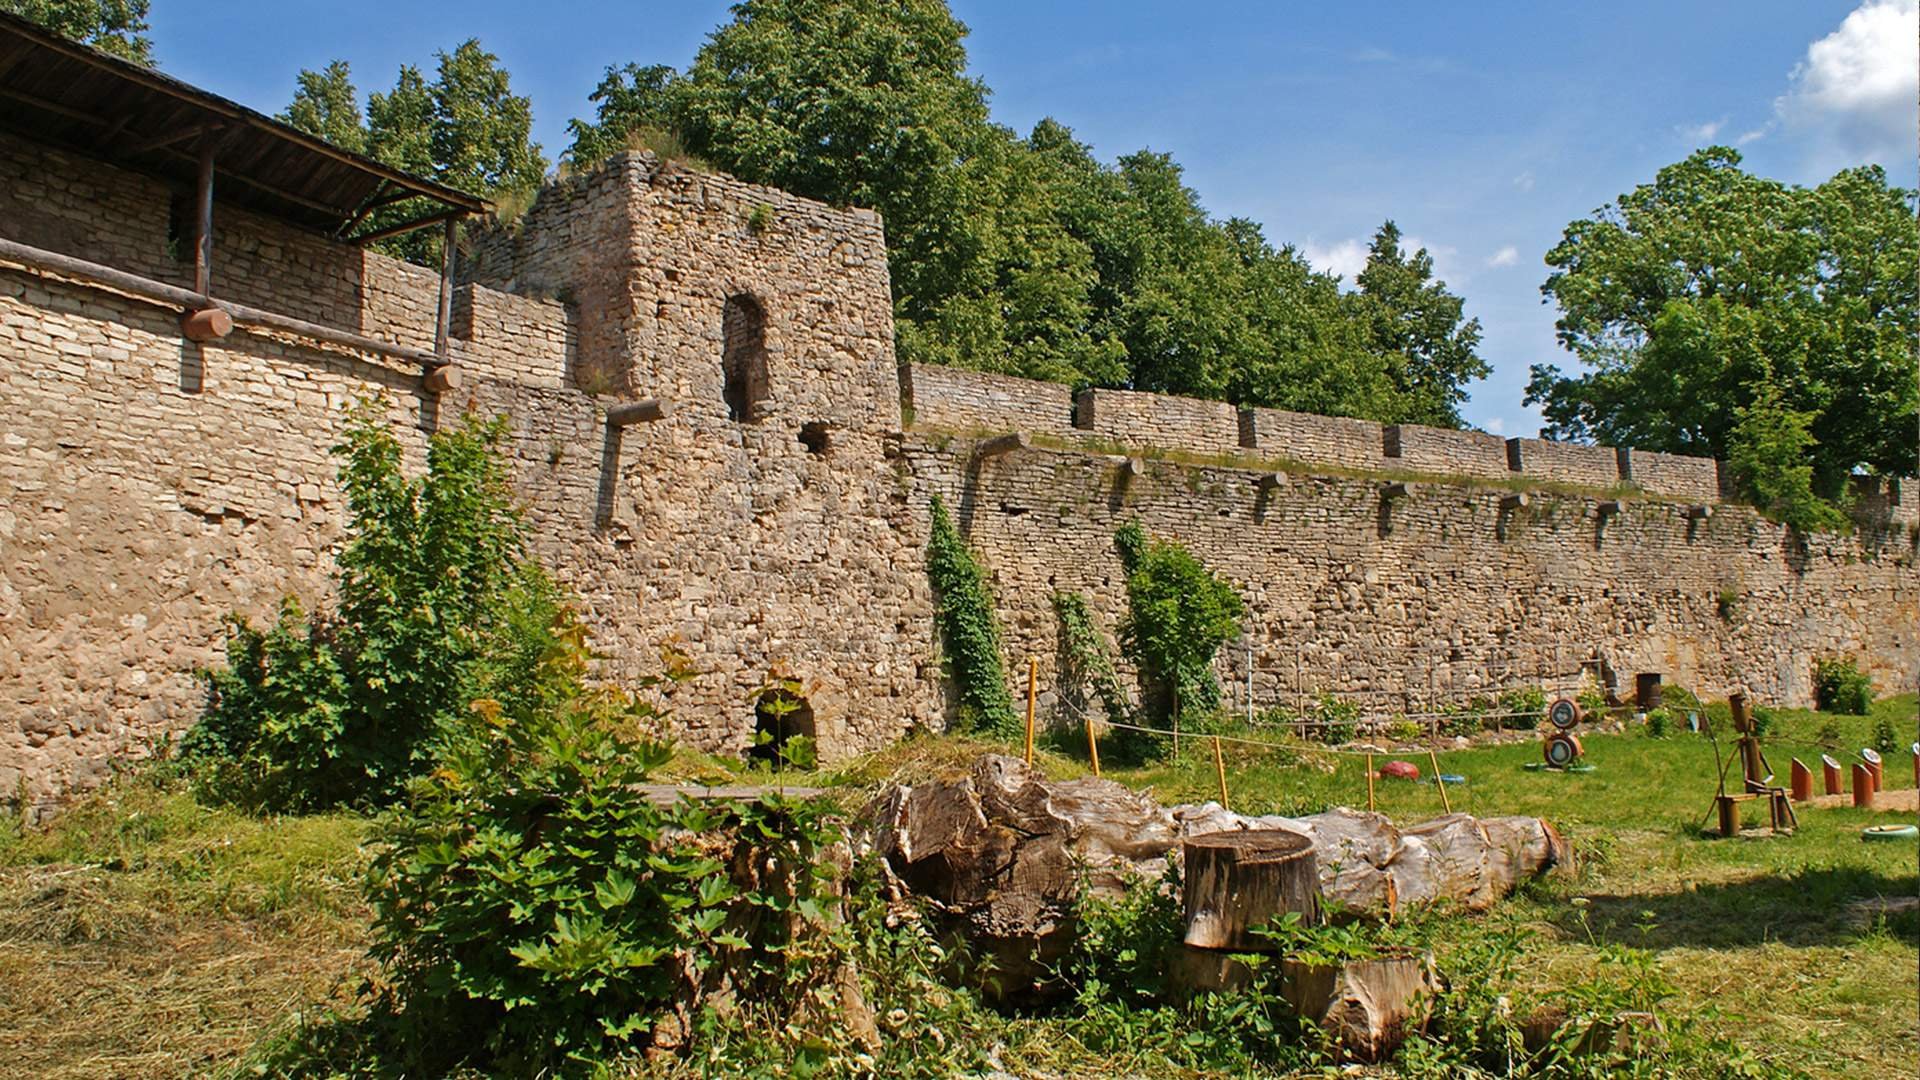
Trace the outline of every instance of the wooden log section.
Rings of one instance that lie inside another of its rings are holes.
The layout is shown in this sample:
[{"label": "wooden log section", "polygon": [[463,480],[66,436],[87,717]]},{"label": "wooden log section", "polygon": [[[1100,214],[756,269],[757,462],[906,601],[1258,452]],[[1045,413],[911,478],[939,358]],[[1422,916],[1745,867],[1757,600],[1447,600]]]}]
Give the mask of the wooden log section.
[{"label": "wooden log section", "polygon": [[1874,792],[1870,770],[1864,763],[1854,763],[1851,768],[1852,800],[1853,807],[1871,809],[1874,801]]},{"label": "wooden log section", "polygon": [[1272,944],[1250,932],[1294,911],[1311,924],[1320,919],[1320,890],[1317,860],[1309,837],[1286,829],[1220,831],[1191,837],[1183,844],[1184,878],[1185,944],[1200,948],[1249,952],[1272,952]]},{"label": "wooden log section", "polygon": [[1812,798],[1812,774],[1808,767],[1796,757],[1791,760],[1790,774],[1792,797],[1795,802],[1806,802]]},{"label": "wooden log section", "polygon": [[232,316],[222,308],[210,307],[187,312],[181,319],[182,333],[191,341],[203,343],[224,338],[231,334],[234,327]]},{"label": "wooden log section", "polygon": [[976,444],[974,450],[975,455],[980,458],[989,458],[1029,448],[1031,444],[1031,437],[1026,432],[1014,432],[983,440]]},{"label": "wooden log section", "polygon": [[441,394],[455,390],[462,384],[461,368],[451,364],[429,369],[423,378],[423,387],[428,393]]},{"label": "wooden log section", "polygon": [[1835,795],[1841,793],[1842,789],[1840,766],[1839,762],[1830,755],[1823,754],[1821,758],[1823,769],[1823,779],[1824,795]]}]

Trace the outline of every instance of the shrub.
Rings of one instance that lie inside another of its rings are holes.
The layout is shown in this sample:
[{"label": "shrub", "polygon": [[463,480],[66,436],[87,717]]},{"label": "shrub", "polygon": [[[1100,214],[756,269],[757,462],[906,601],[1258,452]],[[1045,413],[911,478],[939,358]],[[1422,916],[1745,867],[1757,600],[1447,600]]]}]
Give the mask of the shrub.
[{"label": "shrub", "polygon": [[1814,675],[1817,707],[1821,710],[1851,715],[1868,715],[1873,699],[1873,689],[1870,677],[1859,671],[1853,659],[1833,657],[1816,660]]},{"label": "shrub", "polygon": [[349,513],[347,540],[336,560],[338,608],[309,614],[289,597],[272,627],[257,629],[241,617],[231,620],[227,665],[207,673],[208,709],[181,744],[184,758],[203,767],[206,793],[269,811],[387,801],[432,758],[431,743],[441,725],[478,696],[516,702],[529,694],[533,667],[552,642],[551,625],[559,606],[558,590],[525,551],[522,523],[512,501],[503,421],[468,418],[457,428],[432,437],[425,476],[409,480],[401,470],[401,447],[385,419],[385,402],[371,398],[354,408],[343,442],[334,448]]},{"label": "shrub", "polygon": [[1007,688],[998,626],[985,573],[955,529],[942,499],[936,495],[931,501],[931,522],[927,568],[936,599],[936,620],[958,698],[958,720],[961,728],[1011,735],[1022,729]]},{"label": "shrub", "polygon": [[1359,708],[1356,703],[1340,699],[1331,695],[1325,695],[1316,703],[1313,719],[1313,731],[1323,741],[1331,746],[1353,741],[1358,734]]},{"label": "shrub", "polygon": [[1874,723],[1871,739],[1873,748],[1882,755],[1891,758],[1900,748],[1899,739],[1889,718],[1882,714]]},{"label": "shrub", "polygon": [[1207,711],[1218,707],[1221,693],[1213,672],[1213,659],[1221,646],[1238,634],[1243,604],[1231,585],[1211,572],[1184,547],[1175,542],[1150,541],[1136,522],[1118,529],[1114,540],[1127,575],[1128,613],[1120,629],[1121,644],[1139,672],[1142,707],[1149,725],[1166,728],[1177,710]]},{"label": "shrub", "polygon": [[[591,1073],[596,1063],[661,1040],[678,1046],[707,1001],[722,992],[791,1015],[814,1008],[831,993],[834,959],[849,945],[831,903],[845,865],[825,855],[841,831],[818,804],[769,797],[752,803],[656,805],[641,786],[670,756],[659,712],[633,691],[582,686],[588,660],[582,627],[569,620],[537,670],[539,692],[515,704],[480,698],[463,722],[449,726],[441,766],[412,782],[406,802],[380,819],[366,891],[374,914],[371,953],[383,965],[384,989],[374,1011],[388,1018],[400,1057],[413,1071],[434,1075],[464,1063],[515,1076]],[[666,675],[643,681],[641,689],[685,672],[671,664]],[[446,1037],[471,1032],[476,1042]]]},{"label": "shrub", "polygon": [[1643,730],[1645,735],[1650,738],[1661,739],[1665,738],[1670,734],[1674,720],[1666,708],[1655,708],[1647,713],[1645,724]]},{"label": "shrub", "polygon": [[1132,710],[1114,668],[1105,637],[1095,623],[1090,606],[1083,593],[1062,591],[1054,593],[1053,602],[1059,626],[1059,681],[1069,701],[1077,708],[1085,708],[1089,689],[1101,705],[1109,721],[1118,723],[1131,722]]},{"label": "shrub", "polygon": [[1542,687],[1529,687],[1502,694],[1497,703],[1497,711],[1502,714],[1499,719],[1499,727],[1506,729],[1528,730],[1536,727],[1544,716],[1547,705],[1547,695]]}]

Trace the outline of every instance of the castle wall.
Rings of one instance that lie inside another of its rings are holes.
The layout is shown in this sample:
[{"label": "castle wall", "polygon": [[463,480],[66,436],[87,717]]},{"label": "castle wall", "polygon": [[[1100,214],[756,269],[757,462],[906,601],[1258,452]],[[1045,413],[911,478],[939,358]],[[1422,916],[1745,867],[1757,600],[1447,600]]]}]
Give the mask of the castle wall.
[{"label": "castle wall", "polygon": [[1344,469],[1378,470],[1383,467],[1382,450],[1383,438],[1381,425],[1375,422],[1348,418],[1319,416],[1266,408],[1246,410],[1251,413],[1253,434],[1251,449],[1262,455],[1287,459],[1309,465],[1324,465]]},{"label": "castle wall", "polygon": [[902,365],[901,388],[906,405],[913,410],[915,425],[961,429],[984,428],[1008,431],[1018,430],[1060,436],[1074,433],[1074,394],[1068,385],[925,364]]},{"label": "castle wall", "polygon": [[[719,178],[654,177],[638,159],[606,172],[639,196],[623,217],[638,234],[622,242],[656,260],[646,287],[578,280],[520,296],[468,281],[455,292],[454,347],[465,382],[440,399],[424,393],[416,370],[247,328],[205,346],[183,341],[174,312],[100,289],[0,264],[0,641],[0,787],[40,801],[102,780],[114,760],[192,724],[204,699],[194,671],[219,663],[227,613],[269,620],[285,594],[321,603],[344,512],[331,454],[352,401],[384,391],[413,468],[423,466],[426,432],[468,411],[509,416],[516,478],[538,554],[577,595],[609,678],[657,670],[659,646],[672,642],[691,656],[697,677],[669,692],[678,733],[702,749],[740,753],[753,736],[752,693],[775,671],[801,679],[829,759],[880,745],[939,713],[928,587],[919,565],[925,519],[910,515],[890,446],[900,425],[883,238],[875,215],[831,209]],[[217,205],[216,294],[418,347],[432,341],[437,275]],[[178,281],[165,252],[166,192],[142,178],[8,143],[8,175],[85,175],[0,206],[0,233]],[[644,352],[604,359],[670,405],[666,419],[619,430],[604,422],[609,399],[579,389],[577,357],[589,337],[574,296],[628,294],[653,325]],[[729,420],[719,376],[724,299],[740,291],[757,296],[767,308],[768,403],[758,424]],[[97,233],[49,228],[97,203],[122,222]],[[753,234],[740,223],[743,206],[774,203],[772,228]],[[276,251],[294,263],[284,277],[239,269]],[[803,424],[825,425],[826,444],[802,444]]]},{"label": "castle wall", "polygon": [[1178,448],[1205,453],[1232,453],[1239,449],[1241,438],[1239,411],[1231,403],[1132,391],[1095,388],[1080,391],[1076,397],[1075,427],[1102,441],[1132,447]]}]

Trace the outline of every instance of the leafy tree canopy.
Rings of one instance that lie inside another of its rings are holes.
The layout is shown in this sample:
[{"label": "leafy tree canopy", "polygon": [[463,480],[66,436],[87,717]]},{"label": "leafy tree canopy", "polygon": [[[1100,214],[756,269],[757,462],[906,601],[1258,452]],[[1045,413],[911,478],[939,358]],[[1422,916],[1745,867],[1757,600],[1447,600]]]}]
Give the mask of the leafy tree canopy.
[{"label": "leafy tree canopy", "polygon": [[149,0],[0,0],[0,11],[23,17],[53,32],[119,57],[149,66],[153,65],[150,40],[146,35]]},{"label": "leafy tree canopy", "polygon": [[[1744,172],[1738,152],[1718,146],[1699,151],[1568,228],[1546,260],[1554,269],[1542,291],[1559,305],[1558,337],[1588,368],[1572,376],[1551,365],[1535,365],[1526,398],[1543,406],[1549,435],[1714,457],[1751,456],[1759,444],[1796,455],[1765,470],[1777,478],[1805,464],[1815,493],[1835,497],[1855,469],[1894,474],[1911,470],[1916,423],[1915,312],[1916,250],[1915,193],[1891,186],[1879,167],[1850,168],[1812,189],[1787,185]],[[1780,493],[1749,484],[1748,494],[1772,505]]]},{"label": "leafy tree canopy", "polygon": [[823,200],[878,208],[887,224],[900,357],[1086,385],[1121,386],[1380,419],[1455,423],[1464,383],[1486,371],[1477,355],[1478,323],[1461,319],[1460,301],[1431,279],[1431,260],[1399,252],[1397,230],[1355,295],[1343,294],[1335,278],[1314,271],[1294,249],[1270,245],[1253,222],[1210,218],[1170,155],[1144,151],[1103,163],[1064,124],[1044,119],[1025,138],[989,119],[986,87],[967,73],[963,26],[941,0],[747,0],[710,38],[684,73],[660,66],[611,69],[594,95],[597,118],[573,121],[569,164],[582,168],[639,140],[657,146],[660,137],[735,175]]}]

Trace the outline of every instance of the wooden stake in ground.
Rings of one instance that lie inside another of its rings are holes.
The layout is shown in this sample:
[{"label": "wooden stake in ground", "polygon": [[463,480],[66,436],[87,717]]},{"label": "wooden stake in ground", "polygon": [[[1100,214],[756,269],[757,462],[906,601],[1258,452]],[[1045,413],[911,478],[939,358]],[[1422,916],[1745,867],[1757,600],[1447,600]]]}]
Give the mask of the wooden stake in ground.
[{"label": "wooden stake in ground", "polygon": [[1101,774],[1094,720],[1090,713],[1085,713],[1084,717],[1090,760],[1094,777],[1099,778]]},{"label": "wooden stake in ground", "polygon": [[1029,678],[1025,730],[1025,764],[1032,766],[1034,751],[1035,717],[1037,686],[1037,658],[1029,657]]},{"label": "wooden stake in ground", "polygon": [[1428,752],[1435,783],[1439,789],[1443,802],[1443,808],[1446,813],[1451,814],[1450,799],[1446,791],[1446,784],[1441,775],[1440,768],[1437,761],[1437,754],[1430,746]]},{"label": "wooden stake in ground", "polygon": [[1223,809],[1230,809],[1229,799],[1220,738],[1216,734],[1212,739],[1212,747],[1219,787],[1220,797],[1220,803]]},{"label": "wooden stake in ground", "polygon": [[1374,754],[1369,750],[1365,759],[1367,794],[1367,806],[1370,813],[1375,811],[1375,783]]},{"label": "wooden stake in ground", "polygon": [[1227,831],[1191,837],[1183,844],[1184,876],[1185,943],[1193,947],[1238,951],[1266,951],[1271,945],[1250,932],[1292,911],[1311,924],[1320,919],[1320,890],[1316,857],[1309,837],[1284,829]]}]

